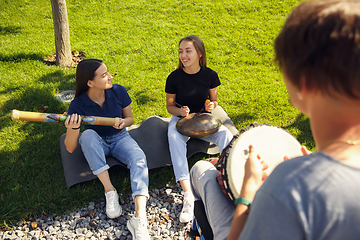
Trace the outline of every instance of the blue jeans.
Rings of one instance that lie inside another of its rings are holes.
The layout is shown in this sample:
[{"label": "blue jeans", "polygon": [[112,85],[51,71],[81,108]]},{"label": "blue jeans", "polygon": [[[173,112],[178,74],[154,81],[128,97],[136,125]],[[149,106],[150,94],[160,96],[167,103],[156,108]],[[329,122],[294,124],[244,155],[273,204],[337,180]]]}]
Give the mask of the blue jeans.
[{"label": "blue jeans", "polygon": [[[180,181],[182,180],[189,179],[189,172],[187,159],[186,155],[187,151],[187,142],[191,137],[185,136],[178,132],[176,128],[176,124],[180,117],[173,115],[169,122],[168,129],[168,134],[169,148],[176,181]],[[233,136],[229,129],[222,125],[217,132],[207,137],[201,138],[202,140],[215,143],[218,147],[220,152],[224,149],[233,138]]]},{"label": "blue jeans", "polygon": [[148,189],[148,171],[146,157],[144,153],[137,143],[129,134],[126,129],[124,129],[115,135],[104,137],[99,136],[94,130],[88,129],[81,134],[79,141],[80,144],[85,157],[94,175],[97,175],[110,168],[106,162],[106,156],[113,156],[121,162],[125,164],[130,171],[130,178],[133,198],[138,195],[143,195],[149,198]]}]

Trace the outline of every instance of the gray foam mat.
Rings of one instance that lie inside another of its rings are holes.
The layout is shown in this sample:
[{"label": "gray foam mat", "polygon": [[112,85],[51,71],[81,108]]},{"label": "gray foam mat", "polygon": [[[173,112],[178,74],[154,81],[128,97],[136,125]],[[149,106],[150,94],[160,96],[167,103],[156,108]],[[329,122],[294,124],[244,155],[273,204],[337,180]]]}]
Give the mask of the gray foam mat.
[{"label": "gray foam mat", "polygon": [[[146,155],[148,168],[151,169],[172,165],[170,155],[167,136],[167,129],[170,118],[162,118],[155,116],[151,116],[140,123],[132,126],[127,129],[130,135],[135,139]],[[97,178],[91,171],[79,145],[73,153],[69,153],[65,148],[64,141],[66,135],[65,133],[60,136],[60,150],[66,184],[67,188],[69,188],[73,185],[82,182],[88,181]],[[218,147],[214,144],[195,138],[191,138],[187,143],[187,155],[188,159],[192,155],[198,152],[206,153],[211,155],[219,153]],[[215,116],[219,117],[223,125],[225,126],[235,135],[238,131],[231,120],[223,109],[219,106],[212,112]],[[116,165],[127,167],[112,156],[107,157],[107,162],[110,167]]]}]

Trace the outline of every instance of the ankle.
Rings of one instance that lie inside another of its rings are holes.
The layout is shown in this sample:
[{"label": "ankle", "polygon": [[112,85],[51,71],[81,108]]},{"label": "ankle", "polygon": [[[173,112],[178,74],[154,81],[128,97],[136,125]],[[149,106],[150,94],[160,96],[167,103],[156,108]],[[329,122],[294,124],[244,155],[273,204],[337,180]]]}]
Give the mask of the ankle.
[{"label": "ankle", "polygon": [[104,188],[105,193],[107,193],[111,191],[115,191],[117,190],[113,187],[108,187],[110,188]]},{"label": "ankle", "polygon": [[135,211],[135,215],[134,213],[135,218],[146,218],[146,211]]}]

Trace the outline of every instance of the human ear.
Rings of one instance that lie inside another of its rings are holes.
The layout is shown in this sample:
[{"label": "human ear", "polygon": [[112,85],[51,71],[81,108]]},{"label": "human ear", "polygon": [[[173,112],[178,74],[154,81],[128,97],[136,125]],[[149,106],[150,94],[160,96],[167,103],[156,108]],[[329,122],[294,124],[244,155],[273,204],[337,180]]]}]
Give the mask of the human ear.
[{"label": "human ear", "polygon": [[90,80],[87,81],[87,86],[90,87],[94,86],[93,85],[92,81]]},{"label": "human ear", "polygon": [[306,84],[306,77],[303,75],[301,75],[300,80],[299,88],[297,92],[297,95],[298,99],[303,100],[305,96],[309,91],[309,90]]}]

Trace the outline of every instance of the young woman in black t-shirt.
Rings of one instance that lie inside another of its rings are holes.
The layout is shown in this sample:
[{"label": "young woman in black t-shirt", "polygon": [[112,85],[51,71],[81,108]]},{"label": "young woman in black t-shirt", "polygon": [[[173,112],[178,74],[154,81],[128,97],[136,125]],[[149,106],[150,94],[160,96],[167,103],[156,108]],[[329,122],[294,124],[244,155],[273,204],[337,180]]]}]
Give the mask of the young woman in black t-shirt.
[{"label": "young woman in black t-shirt", "polygon": [[[189,172],[186,154],[186,143],[190,138],[177,132],[176,123],[181,117],[185,117],[190,113],[202,111],[204,109],[208,112],[212,112],[218,104],[217,97],[218,86],[221,84],[218,76],[216,72],[206,66],[206,55],[204,43],[198,36],[191,35],[181,39],[179,43],[179,64],[176,70],[171,73],[167,79],[165,88],[167,104],[167,111],[173,115],[170,121],[168,129],[168,135],[169,147],[176,181],[180,183],[184,193],[183,208],[180,217],[180,222],[189,222],[193,217],[194,198],[191,189],[189,177]],[[201,139],[206,141],[215,143],[219,148],[220,152],[226,147],[233,137],[232,133],[224,126],[222,125],[217,133]],[[206,103],[206,99],[210,99],[210,104]],[[183,107],[176,106],[174,102],[177,103]],[[169,101],[171,97],[174,101]]]}]

